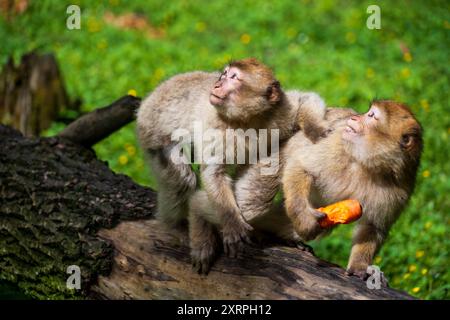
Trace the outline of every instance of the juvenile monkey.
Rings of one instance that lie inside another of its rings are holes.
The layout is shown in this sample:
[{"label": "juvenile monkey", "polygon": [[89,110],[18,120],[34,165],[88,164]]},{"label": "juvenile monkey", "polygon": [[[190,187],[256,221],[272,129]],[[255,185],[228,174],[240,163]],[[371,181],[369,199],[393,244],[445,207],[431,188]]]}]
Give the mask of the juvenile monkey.
[{"label": "juvenile monkey", "polygon": [[[320,235],[325,235],[328,231],[321,228],[318,221],[325,215],[315,209],[339,201],[350,198],[359,200],[363,208],[363,216],[357,223],[353,238],[353,244],[347,268],[347,274],[365,278],[367,267],[382,244],[390,228],[399,216],[413,191],[422,149],[422,128],[406,105],[391,101],[385,100],[373,102],[368,112],[360,115],[350,109],[329,108],[325,118],[332,130],[329,135],[314,144],[308,138],[303,130],[296,133],[281,150],[282,174],[267,175],[263,176],[259,174],[258,166],[254,166],[245,172],[236,183],[235,190],[237,202],[245,219],[257,230],[261,229],[272,232],[285,239],[310,241]],[[214,223],[214,209],[200,190],[193,197],[192,203],[197,212]],[[284,193],[284,205],[277,205],[271,202],[281,183]],[[210,261],[207,260],[198,262],[197,269],[203,273]],[[196,238],[205,240],[210,235],[206,232],[201,233],[198,229]]]},{"label": "juvenile monkey", "polygon": [[[175,226],[188,216],[188,200],[197,187],[197,177],[189,164],[174,162],[171,154],[179,142],[171,140],[171,134],[178,129],[186,129],[192,137],[195,123],[200,123],[204,131],[211,129],[218,129],[224,137],[227,129],[278,129],[280,140],[290,137],[316,114],[318,121],[311,124],[319,134],[310,138],[313,140],[327,132],[320,125],[326,108],[323,102],[317,94],[292,91],[285,94],[269,68],[253,58],[231,62],[221,73],[192,72],[175,76],[161,84],[142,103],[137,114],[137,126],[139,139],[143,148],[148,154],[158,185],[158,218],[170,225]],[[248,238],[248,233],[252,228],[244,219],[235,198],[232,180],[226,173],[227,164],[201,164],[200,177],[205,193],[217,211],[225,252],[233,256]],[[205,255],[201,245],[196,247],[197,241],[191,241],[193,260]],[[200,216],[195,222],[211,232],[216,232],[213,226]],[[302,108],[311,110],[308,117],[303,117]]]},{"label": "juvenile monkey", "polygon": [[282,180],[287,215],[290,219],[297,234],[305,241],[313,239],[324,231],[317,222],[325,215],[315,209],[344,199],[356,199],[362,204],[363,216],[358,222],[354,232],[352,248],[347,268],[347,274],[366,278],[366,269],[381,246],[392,225],[397,219],[413,192],[423,144],[421,126],[407,106],[393,101],[373,101],[366,114],[355,115],[349,112],[349,118],[336,122],[334,132],[316,144],[310,143],[301,132],[295,135],[287,144],[284,154],[286,161],[283,171]]}]

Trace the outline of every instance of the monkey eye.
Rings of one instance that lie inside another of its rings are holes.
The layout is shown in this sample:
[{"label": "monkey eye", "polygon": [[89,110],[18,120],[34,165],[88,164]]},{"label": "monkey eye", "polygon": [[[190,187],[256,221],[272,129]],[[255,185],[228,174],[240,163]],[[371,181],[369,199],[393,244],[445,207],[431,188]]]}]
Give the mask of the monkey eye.
[{"label": "monkey eye", "polygon": [[234,74],[229,78],[233,79],[240,80],[237,76],[236,72],[235,74]]},{"label": "monkey eye", "polygon": [[380,119],[379,118],[374,110],[370,110],[367,115],[368,117],[373,118],[376,120]]}]

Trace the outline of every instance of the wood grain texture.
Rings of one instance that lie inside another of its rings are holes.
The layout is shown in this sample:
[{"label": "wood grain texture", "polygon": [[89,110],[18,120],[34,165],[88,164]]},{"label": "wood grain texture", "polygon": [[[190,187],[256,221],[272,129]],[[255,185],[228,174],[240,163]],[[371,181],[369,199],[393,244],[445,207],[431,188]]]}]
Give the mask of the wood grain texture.
[{"label": "wood grain texture", "polygon": [[158,221],[152,219],[130,222],[123,222],[113,229],[101,229],[97,235],[113,244],[115,256],[111,273],[107,276],[99,276],[98,283],[91,288],[94,296],[112,299],[411,299],[410,295],[388,288],[377,290],[369,290],[364,282],[356,278],[346,276],[342,268],[317,258],[296,248],[277,246],[262,247],[254,246],[248,248],[242,257],[235,259],[220,257],[207,276],[197,274],[192,270],[188,253],[188,239],[185,231],[177,231],[169,230]]}]

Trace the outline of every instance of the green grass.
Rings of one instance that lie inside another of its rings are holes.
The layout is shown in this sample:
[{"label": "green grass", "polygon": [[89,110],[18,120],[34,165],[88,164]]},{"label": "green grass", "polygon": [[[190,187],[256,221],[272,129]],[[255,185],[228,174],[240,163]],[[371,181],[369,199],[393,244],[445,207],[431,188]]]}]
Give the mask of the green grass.
[{"label": "green grass", "polygon": [[[0,62],[4,63],[10,54],[17,58],[23,53],[33,49],[43,52],[54,51],[60,63],[70,96],[83,98],[83,111],[104,106],[133,89],[142,97],[163,80],[174,74],[195,69],[208,70],[219,69],[232,58],[255,56],[272,66],[284,87],[313,90],[321,94],[329,105],[350,106],[360,111],[365,109],[372,98],[392,98],[409,104],[425,128],[425,147],[415,192],[407,208],[392,230],[389,238],[375,261],[389,278],[392,286],[424,299],[449,299],[449,213],[450,209],[449,148],[450,123],[449,110],[449,63],[450,7],[447,1],[263,1],[168,1],[164,0],[58,1],[33,1],[27,12],[8,23],[0,18]],[[94,146],[99,157],[108,161],[112,169],[129,175],[138,183],[155,186],[136,142],[133,123]],[[318,256],[345,266],[350,248],[351,226],[339,227],[330,237],[313,244]],[[138,31],[120,29],[105,23],[103,16],[106,11],[122,14],[133,11],[143,14],[155,28],[165,30],[161,37],[150,37]],[[65,28],[66,6],[76,2],[82,7],[82,29],[70,31]],[[382,30],[366,29],[366,9],[371,3],[381,6]],[[56,125],[45,134],[52,134],[61,129],[61,125]],[[409,48],[409,55],[401,51],[401,44]]]}]

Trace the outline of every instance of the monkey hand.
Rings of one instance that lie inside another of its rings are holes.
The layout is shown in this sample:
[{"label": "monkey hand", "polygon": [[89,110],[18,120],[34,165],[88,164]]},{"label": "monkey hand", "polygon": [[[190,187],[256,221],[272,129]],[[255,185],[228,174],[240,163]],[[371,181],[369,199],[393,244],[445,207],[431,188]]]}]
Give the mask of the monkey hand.
[{"label": "monkey hand", "polygon": [[309,241],[314,239],[321,233],[325,230],[320,226],[320,220],[327,216],[323,213],[311,207],[306,207],[301,213],[297,214],[296,219],[294,223],[295,230],[300,237],[305,241]]},{"label": "monkey hand", "polygon": [[321,128],[319,134],[320,138],[325,138],[329,136],[334,130],[333,128]]},{"label": "monkey hand", "polygon": [[248,233],[254,229],[244,220],[239,213],[239,220],[232,219],[228,219],[224,224],[222,229],[223,237],[223,241],[224,251],[226,255],[233,258],[237,257],[239,253],[243,252],[245,243],[252,244]]}]

